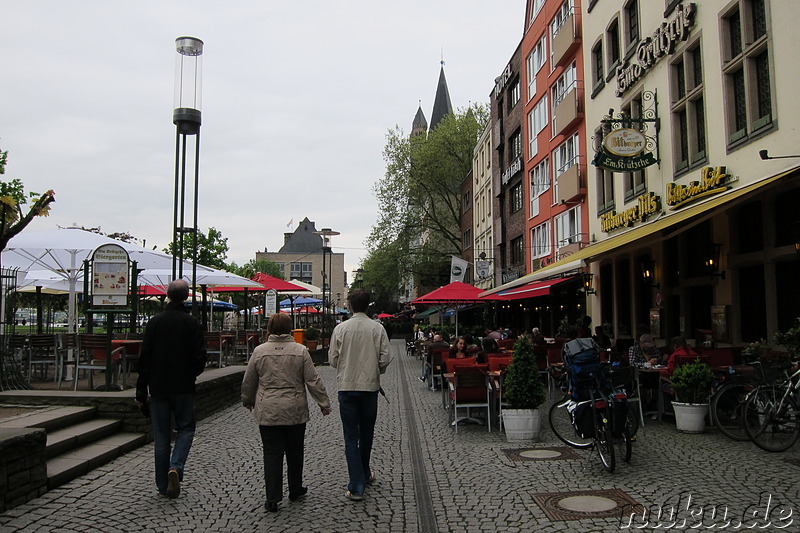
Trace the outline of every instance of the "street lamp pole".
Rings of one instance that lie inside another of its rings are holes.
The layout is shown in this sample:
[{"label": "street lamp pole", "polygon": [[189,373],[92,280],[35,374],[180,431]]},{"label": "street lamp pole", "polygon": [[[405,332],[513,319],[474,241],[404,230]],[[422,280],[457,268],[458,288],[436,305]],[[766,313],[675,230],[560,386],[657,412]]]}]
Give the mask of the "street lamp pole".
[{"label": "street lamp pole", "polygon": [[[172,280],[183,277],[184,243],[184,234],[189,233],[194,235],[192,250],[192,273],[191,284],[193,291],[193,312],[196,312],[196,265],[197,261],[199,162],[202,88],[201,84],[203,41],[195,37],[183,36],[176,39],[175,97],[174,101],[173,122],[176,126],[175,178],[174,189],[173,244]],[[195,149],[192,163],[194,168],[193,221],[191,227],[185,227],[185,208],[187,161],[187,136],[195,136]]]},{"label": "street lamp pole", "polygon": [[[330,238],[341,233],[328,228],[324,228],[314,233],[321,236],[323,241],[322,251],[323,253],[323,266],[322,271],[323,285],[322,289],[323,301],[323,310],[322,323],[323,337],[328,323],[328,312],[327,307],[332,298],[331,276],[333,259],[330,244]],[[326,255],[331,255],[330,259],[326,262]]]}]

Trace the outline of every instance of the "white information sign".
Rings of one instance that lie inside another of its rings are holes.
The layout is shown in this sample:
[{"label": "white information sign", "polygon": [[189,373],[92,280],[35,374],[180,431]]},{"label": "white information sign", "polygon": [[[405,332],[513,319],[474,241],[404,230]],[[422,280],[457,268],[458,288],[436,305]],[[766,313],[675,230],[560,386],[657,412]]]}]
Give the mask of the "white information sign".
[{"label": "white information sign", "polygon": [[127,306],[129,290],[129,257],[127,251],[119,245],[113,244],[108,244],[97,247],[92,258],[92,305],[97,306]]},{"label": "white information sign", "polygon": [[271,316],[277,312],[277,290],[271,289],[266,292],[265,301],[265,316]]}]

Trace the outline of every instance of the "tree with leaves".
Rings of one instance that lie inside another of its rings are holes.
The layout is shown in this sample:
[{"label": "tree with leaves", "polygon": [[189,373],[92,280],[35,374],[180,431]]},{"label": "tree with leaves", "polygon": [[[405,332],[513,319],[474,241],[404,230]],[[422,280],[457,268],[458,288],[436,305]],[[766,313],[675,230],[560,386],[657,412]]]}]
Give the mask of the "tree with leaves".
[{"label": "tree with leaves", "polygon": [[372,188],[379,204],[379,217],[367,240],[368,254],[363,266],[367,285],[374,282],[387,291],[394,291],[393,300],[397,300],[398,291],[410,280],[421,290],[446,283],[450,255],[461,255],[462,239],[460,229],[461,204],[460,185],[471,169],[475,145],[489,119],[489,110],[485,105],[475,104],[469,108],[447,116],[428,135],[408,136],[398,127],[388,132],[383,155],[387,165],[385,176]]},{"label": "tree with leaves", "polygon": [[[54,191],[50,190],[43,194],[31,192],[26,196],[22,182],[17,179],[6,181],[0,181],[0,231],[0,250],[5,249],[11,239],[25,229],[36,216],[48,216],[51,204],[56,200]],[[4,175],[8,159],[8,151],[0,151],[0,175]],[[25,212],[22,207],[27,203],[28,198],[35,199],[32,206]]]},{"label": "tree with leaves", "polygon": [[[225,262],[229,250],[227,242],[227,238],[223,237],[222,233],[214,227],[209,227],[207,235],[198,229],[197,263],[203,265],[224,270],[228,270],[228,266]],[[183,236],[183,256],[184,260],[191,261],[195,235],[191,233],[185,233]],[[163,251],[171,255],[177,255],[178,246],[171,242]]]},{"label": "tree with leaves", "polygon": [[266,274],[280,279],[284,279],[284,275],[279,266],[274,262],[265,259],[255,260],[257,259],[252,259],[239,268],[234,262],[231,266],[231,271],[246,278],[253,278],[256,273]]}]

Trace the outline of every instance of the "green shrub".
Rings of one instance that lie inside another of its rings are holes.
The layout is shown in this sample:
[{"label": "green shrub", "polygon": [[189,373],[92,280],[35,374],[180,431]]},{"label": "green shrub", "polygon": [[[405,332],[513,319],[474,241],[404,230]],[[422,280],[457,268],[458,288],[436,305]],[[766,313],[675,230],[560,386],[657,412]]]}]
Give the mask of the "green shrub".
[{"label": "green shrub", "polygon": [[310,326],[304,330],[305,338],[307,340],[319,340],[321,335],[320,330],[312,326]]},{"label": "green shrub", "polygon": [[503,394],[503,399],[508,402],[512,409],[537,409],[546,399],[546,392],[541,381],[532,344],[528,338],[523,336],[515,342],[512,361],[507,370],[504,382],[505,390]]},{"label": "green shrub", "polygon": [[671,378],[672,386],[678,402],[698,404],[703,403],[707,403],[711,392],[711,386],[713,379],[713,374],[708,364],[702,362],[698,360],[677,367],[673,373]]}]

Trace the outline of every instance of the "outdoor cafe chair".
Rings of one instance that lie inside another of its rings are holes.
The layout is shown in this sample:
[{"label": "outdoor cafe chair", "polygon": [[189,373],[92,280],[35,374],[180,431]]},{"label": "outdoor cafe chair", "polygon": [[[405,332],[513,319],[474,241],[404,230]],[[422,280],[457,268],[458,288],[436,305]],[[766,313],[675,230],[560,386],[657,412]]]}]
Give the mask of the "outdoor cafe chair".
[{"label": "outdoor cafe chair", "polygon": [[59,352],[60,368],[60,378],[58,381],[58,388],[60,389],[66,373],[67,368],[71,365],[74,366],[77,355],[77,335],[73,333],[61,333],[57,335],[57,348]]},{"label": "outdoor cafe chair", "polygon": [[29,336],[27,345],[28,347],[28,380],[30,381],[33,376],[33,367],[37,366],[41,367],[41,374],[43,379],[47,379],[47,370],[48,366],[54,366],[54,383],[58,382],[60,377],[59,358],[56,341],[56,336],[53,334],[35,334]]},{"label": "outdoor cafe chair", "polygon": [[204,333],[204,338],[206,345],[206,352],[209,360],[211,360],[214,355],[217,359],[217,368],[223,368],[223,358],[227,350],[228,338],[223,339],[221,331],[208,331]]},{"label": "outdoor cafe chair", "polygon": [[[108,337],[104,334],[94,334],[84,333],[77,336],[77,351],[72,389],[77,390],[79,374],[82,369],[88,372],[88,379],[89,389],[93,391],[93,374],[97,371],[106,371],[107,365]],[[112,384],[118,386],[121,370],[124,366],[126,353],[124,345],[112,350],[110,355],[111,359]],[[126,384],[123,382],[123,389]]]},{"label": "outdoor cafe chair", "polygon": [[[486,409],[486,422],[488,431],[491,431],[491,390],[487,373],[488,365],[456,365],[452,377],[448,382],[450,405],[453,420],[450,424],[455,427],[456,434],[458,429],[458,423],[463,420],[476,420],[471,417],[471,410],[475,408]],[[459,418],[458,413],[459,409],[467,409],[467,417]]]}]

